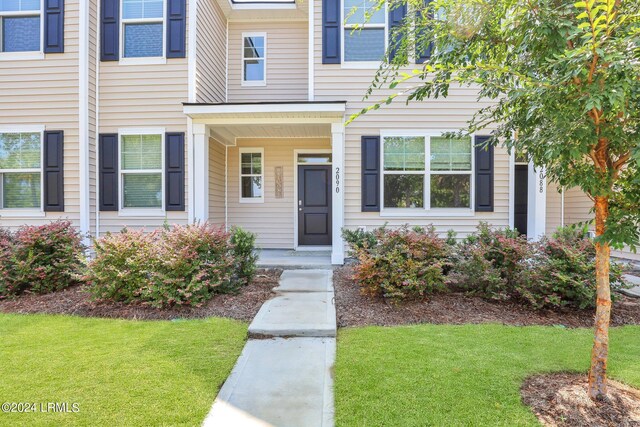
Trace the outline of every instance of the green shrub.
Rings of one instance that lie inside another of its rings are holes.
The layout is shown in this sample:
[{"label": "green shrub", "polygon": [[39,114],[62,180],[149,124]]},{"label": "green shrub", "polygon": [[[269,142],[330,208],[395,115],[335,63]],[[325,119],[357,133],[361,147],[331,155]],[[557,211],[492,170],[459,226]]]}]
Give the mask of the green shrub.
[{"label": "green shrub", "polygon": [[[348,229],[342,229],[342,236],[345,241],[350,249],[349,256],[357,256],[357,251],[361,249],[369,248],[374,247],[377,242],[376,232],[372,231],[368,232],[364,230],[359,228],[354,230]],[[382,227],[383,230],[386,227]]]},{"label": "green shrub", "polygon": [[24,292],[47,293],[68,287],[79,282],[82,273],[84,252],[85,248],[82,243],[81,236],[69,221],[57,221],[45,225],[37,226],[24,226],[20,228],[13,234],[5,230],[0,235],[0,277],[2,281],[0,285],[0,296],[17,295]]},{"label": "green shrub", "polygon": [[446,262],[446,243],[438,237],[432,228],[425,230],[411,230],[404,227],[396,230],[381,228],[371,232],[374,238],[366,237],[362,245],[356,242],[352,249],[356,254],[358,261],[354,271],[354,279],[364,294],[381,297],[396,301],[414,298],[423,298],[432,292],[444,290],[444,277],[443,268]]},{"label": "green shrub", "polygon": [[203,224],[160,229],[152,233],[125,230],[121,233],[109,234],[95,241],[96,256],[89,264],[87,279],[91,284],[91,289],[96,298],[127,302],[139,302],[156,307],[180,305],[199,306],[215,294],[235,291],[250,279],[255,269],[255,258],[252,253],[253,237],[250,233],[235,231],[237,246],[232,243],[233,236],[222,228]]},{"label": "green shrub", "polygon": [[237,264],[237,273],[239,277],[239,280],[246,284],[251,282],[255,276],[256,266],[258,256],[255,251],[255,247],[256,235],[239,227],[233,227],[231,231],[231,243],[233,246],[234,253]]}]

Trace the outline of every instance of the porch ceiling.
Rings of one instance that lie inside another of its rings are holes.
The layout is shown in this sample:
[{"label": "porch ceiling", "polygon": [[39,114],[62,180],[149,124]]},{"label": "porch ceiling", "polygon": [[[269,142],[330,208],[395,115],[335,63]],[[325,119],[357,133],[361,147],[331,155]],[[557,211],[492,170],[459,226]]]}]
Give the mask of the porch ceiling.
[{"label": "porch ceiling", "polygon": [[330,124],[288,124],[286,125],[213,125],[209,126],[209,135],[213,138],[226,145],[234,145],[236,139],[241,138],[331,138],[331,128]]}]

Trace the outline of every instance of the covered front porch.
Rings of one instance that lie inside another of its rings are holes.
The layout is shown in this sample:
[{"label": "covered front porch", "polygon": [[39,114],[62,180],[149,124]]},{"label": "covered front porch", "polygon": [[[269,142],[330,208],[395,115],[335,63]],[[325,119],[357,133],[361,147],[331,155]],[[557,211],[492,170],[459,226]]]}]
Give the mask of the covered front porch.
[{"label": "covered front porch", "polygon": [[344,102],[298,102],[294,103],[260,103],[184,104],[184,112],[189,118],[190,126],[187,155],[188,185],[187,193],[189,221],[208,221],[229,227],[240,226],[257,234],[257,246],[264,249],[284,249],[300,251],[330,250],[332,264],[342,264],[344,259],[344,245],[341,235],[344,219]]}]

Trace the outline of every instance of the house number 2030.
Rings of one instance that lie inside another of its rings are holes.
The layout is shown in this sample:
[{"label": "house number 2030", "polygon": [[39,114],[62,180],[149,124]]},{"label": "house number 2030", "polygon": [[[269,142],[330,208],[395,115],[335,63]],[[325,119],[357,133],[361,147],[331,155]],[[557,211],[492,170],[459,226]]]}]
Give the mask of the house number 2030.
[{"label": "house number 2030", "polygon": [[340,192],[340,168],[338,167],[336,167],[335,174],[335,181],[336,185],[335,192],[338,193]]}]

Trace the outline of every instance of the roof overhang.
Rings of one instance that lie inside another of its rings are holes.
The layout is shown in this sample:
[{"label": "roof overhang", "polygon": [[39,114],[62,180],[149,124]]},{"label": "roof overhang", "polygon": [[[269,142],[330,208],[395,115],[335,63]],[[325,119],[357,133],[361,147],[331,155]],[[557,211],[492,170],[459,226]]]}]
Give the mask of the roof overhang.
[{"label": "roof overhang", "polygon": [[187,103],[183,104],[183,112],[196,123],[213,125],[228,124],[289,124],[312,123],[335,123],[343,121],[346,110],[346,101],[337,101],[321,102],[286,102],[264,103],[223,103],[219,104]]}]

